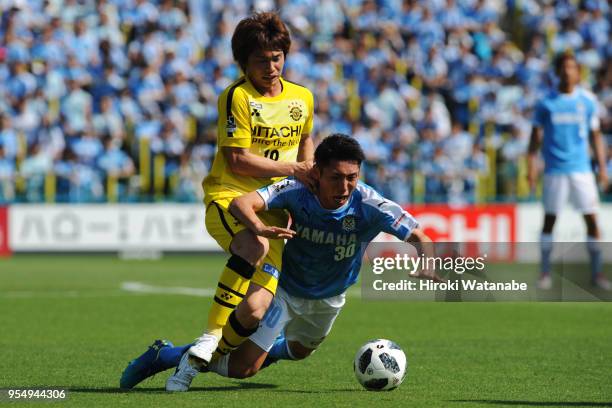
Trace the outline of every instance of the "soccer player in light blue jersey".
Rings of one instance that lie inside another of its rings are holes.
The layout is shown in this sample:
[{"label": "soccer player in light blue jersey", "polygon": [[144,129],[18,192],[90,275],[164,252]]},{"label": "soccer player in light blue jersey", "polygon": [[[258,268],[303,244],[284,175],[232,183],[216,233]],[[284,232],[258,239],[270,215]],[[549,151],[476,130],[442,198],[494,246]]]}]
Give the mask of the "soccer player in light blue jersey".
[{"label": "soccer player in light blue jersey", "polygon": [[[345,301],[345,292],[357,279],[366,245],[381,232],[387,232],[404,241],[411,242],[426,256],[433,256],[433,244],[418,226],[417,221],[397,204],[383,197],[373,189],[359,181],[361,163],[365,156],[358,142],[348,136],[337,134],[325,138],[315,151],[315,171],[318,188],[315,194],[297,180],[287,179],[234,199],[230,206],[231,213],[254,233],[269,239],[288,239],[283,254],[283,266],[277,293],[258,330],[237,349],[211,362],[208,369],[226,377],[243,378],[252,376],[262,368],[281,359],[301,360],[313,353],[328,334]],[[139,382],[155,373],[177,365],[189,346],[171,347],[168,343],[157,341],[148,351],[132,362],[124,372],[121,382],[123,388],[131,388]],[[292,222],[291,229],[265,225],[256,213],[270,209],[285,209],[290,213]],[[434,271],[422,270],[416,276],[441,281]],[[185,392],[198,371],[193,369],[185,379]]]},{"label": "soccer player in light blue jersey", "polygon": [[553,247],[553,229],[558,213],[569,199],[579,211],[583,214],[587,229],[587,248],[591,258],[591,278],[592,284],[606,290],[610,290],[610,284],[602,272],[601,250],[599,244],[600,234],[596,218],[596,213],[599,202],[597,186],[591,166],[591,159],[589,153],[589,143],[592,147],[596,162],[600,186],[605,190],[608,180],[603,142],[599,129],[599,119],[597,113],[597,103],[593,94],[579,87],[580,73],[578,64],[573,54],[565,52],[556,58],[555,68],[559,81],[559,88],[543,99],[536,105],[534,115],[534,125],[529,146],[528,159],[528,176],[530,187],[535,188],[538,175],[537,154],[541,147],[544,163],[543,198],[545,214],[541,237],[541,274],[537,286],[542,289],[550,289],[552,285],[550,260]]}]

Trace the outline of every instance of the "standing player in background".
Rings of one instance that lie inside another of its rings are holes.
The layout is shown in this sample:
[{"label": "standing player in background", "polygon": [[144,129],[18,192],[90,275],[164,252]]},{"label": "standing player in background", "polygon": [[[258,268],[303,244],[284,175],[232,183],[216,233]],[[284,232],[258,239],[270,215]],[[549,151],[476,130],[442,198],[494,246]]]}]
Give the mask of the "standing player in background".
[{"label": "standing player in background", "polygon": [[558,89],[543,99],[536,105],[534,115],[534,125],[528,151],[528,178],[531,189],[535,189],[538,175],[537,164],[537,153],[541,146],[544,162],[543,199],[545,214],[541,238],[541,274],[537,286],[542,289],[550,289],[552,285],[550,257],[553,247],[553,229],[557,215],[569,198],[584,217],[587,229],[587,247],[591,260],[591,284],[604,289],[610,289],[610,284],[602,272],[601,250],[599,245],[600,233],[595,215],[599,202],[597,186],[591,167],[589,152],[589,140],[596,160],[600,187],[605,190],[608,182],[605,159],[604,145],[599,129],[599,119],[597,115],[597,105],[594,95],[579,87],[580,73],[578,64],[573,54],[565,52],[555,59],[555,70],[559,80]]},{"label": "standing player in background", "polygon": [[[387,232],[402,240],[415,243],[418,250],[430,258],[433,254],[433,244],[419,227],[417,221],[398,204],[383,197],[369,186],[359,182],[360,167],[364,154],[358,142],[348,136],[336,134],[324,139],[315,151],[315,177],[318,186],[315,193],[299,181],[292,179],[283,180],[233,200],[229,210],[256,235],[281,240],[289,237],[283,255],[283,268],[277,293],[261,327],[238,349],[213,361],[207,368],[225,377],[242,378],[253,376],[262,368],[279,360],[301,360],[312,354],[328,335],[345,302],[345,291],[357,281],[366,245],[381,232]],[[150,376],[179,364],[191,345],[172,347],[168,341],[157,340],[153,347],[137,358],[135,364],[124,371],[121,382],[123,388],[131,388]],[[263,222],[262,215],[271,208],[288,210],[291,215],[292,223],[291,229],[270,227]],[[434,271],[422,270],[416,276],[442,282]],[[191,379],[198,371],[191,367]],[[180,391],[187,391],[188,385]]]},{"label": "standing player in background", "polygon": [[[276,290],[281,265],[283,240],[268,241],[264,236],[257,236],[243,225],[228,212],[228,206],[234,198],[287,176],[293,176],[307,183],[312,164],[313,144],[309,134],[312,128],[314,105],[312,93],[307,89],[282,78],[283,65],[291,44],[290,33],[276,13],[257,13],[239,22],[232,36],[232,53],[244,75],[223,91],[218,100],[218,127],[217,152],[210,172],[204,181],[207,231],[230,256],[220,278],[209,314],[207,328],[185,355],[174,376],[169,378],[166,386],[168,390],[184,389],[182,371],[193,366],[201,368],[209,364],[215,351],[223,355],[237,347],[256,330],[270,303]],[[288,219],[284,211],[270,211],[263,215],[264,222],[274,230],[273,226],[286,227]]]}]

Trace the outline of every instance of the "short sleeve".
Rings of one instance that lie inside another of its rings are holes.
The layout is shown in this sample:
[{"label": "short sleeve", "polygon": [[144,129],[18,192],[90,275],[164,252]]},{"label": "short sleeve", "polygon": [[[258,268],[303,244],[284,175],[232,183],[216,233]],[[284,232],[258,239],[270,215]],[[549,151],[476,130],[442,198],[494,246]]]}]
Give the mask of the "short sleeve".
[{"label": "short sleeve", "polygon": [[304,125],[304,127],[302,133],[306,134],[311,133],[313,127],[314,109],[314,98],[312,92],[309,91],[307,92],[308,98],[307,102],[308,106],[308,116]]},{"label": "short sleeve", "polygon": [[374,220],[376,227],[380,231],[388,233],[403,241],[407,239],[415,228],[418,228],[419,224],[413,216],[407,212],[398,204],[391,200],[385,198],[375,190],[368,186],[360,184],[358,188],[362,196],[362,201],[367,209],[367,218]]},{"label": "short sleeve", "polygon": [[262,198],[265,204],[266,209],[290,209],[291,202],[295,201],[295,197],[297,196],[297,191],[304,185],[293,179],[285,179],[261,188],[257,190],[258,193]]},{"label": "short sleeve", "polygon": [[248,96],[236,84],[231,87],[219,98],[218,105],[219,116],[218,123],[218,147],[232,147],[249,148],[251,145],[251,127]]}]

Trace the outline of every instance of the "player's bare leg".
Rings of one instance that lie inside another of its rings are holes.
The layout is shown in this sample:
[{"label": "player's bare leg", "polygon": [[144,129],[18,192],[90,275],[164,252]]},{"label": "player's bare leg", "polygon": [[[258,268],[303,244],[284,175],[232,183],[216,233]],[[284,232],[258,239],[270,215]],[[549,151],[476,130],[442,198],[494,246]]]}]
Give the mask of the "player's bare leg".
[{"label": "player's bare leg", "polygon": [[[224,356],[212,362],[210,366],[211,370],[223,376],[241,379],[251,377],[258,373],[264,366],[264,362],[268,357],[268,353],[250,340],[247,340],[237,349],[231,352],[231,354]],[[288,342],[289,360],[301,360],[306,358],[312,354],[315,350],[306,347],[295,341]]]},{"label": "player's bare leg", "polygon": [[544,223],[540,240],[541,257],[540,276],[537,285],[539,289],[547,290],[552,287],[551,268],[551,264],[550,260],[553,247],[553,237],[552,233],[556,219],[556,214],[545,214]]},{"label": "player's bare leg", "polygon": [[591,266],[591,284],[605,290],[610,290],[612,285],[610,283],[604,275],[602,269],[602,264],[601,249],[599,241],[600,234],[595,214],[584,214],[584,218],[587,229],[587,240],[586,245],[589,253]]}]

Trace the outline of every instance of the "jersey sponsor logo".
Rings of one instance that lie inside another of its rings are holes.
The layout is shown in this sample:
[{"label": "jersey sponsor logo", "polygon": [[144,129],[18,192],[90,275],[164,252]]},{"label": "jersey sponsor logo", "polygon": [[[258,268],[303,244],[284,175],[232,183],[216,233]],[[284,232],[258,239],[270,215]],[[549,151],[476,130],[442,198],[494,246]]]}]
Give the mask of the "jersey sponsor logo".
[{"label": "jersey sponsor logo", "polygon": [[256,137],[270,138],[279,137],[300,137],[302,129],[302,125],[296,125],[275,127],[271,127],[265,126],[257,125],[252,128],[251,136]]},{"label": "jersey sponsor logo", "polygon": [[264,263],[262,267],[262,270],[266,273],[270,274],[271,275],[275,278],[278,279],[280,274],[277,268],[267,263]]},{"label": "jersey sponsor logo", "polygon": [[301,119],[303,115],[303,113],[301,105],[297,102],[292,102],[289,106],[289,116],[295,121],[297,121]]},{"label": "jersey sponsor logo", "polygon": [[347,232],[354,231],[356,227],[356,222],[355,217],[351,215],[348,215],[342,219],[342,229]]},{"label": "jersey sponsor logo", "polygon": [[568,112],[564,112],[560,113],[552,113],[552,123],[554,124],[561,125],[565,124],[566,125],[579,124],[585,120],[584,115],[580,113]]},{"label": "jersey sponsor logo", "polygon": [[297,223],[295,223],[295,229],[298,237],[312,242],[318,244],[341,246],[352,244],[357,242],[357,235],[354,233],[349,234],[335,233],[331,231],[320,230],[315,228],[307,227]]}]

